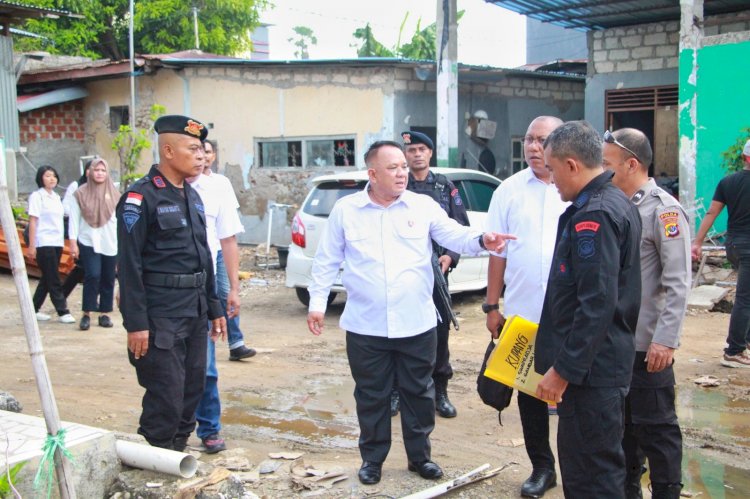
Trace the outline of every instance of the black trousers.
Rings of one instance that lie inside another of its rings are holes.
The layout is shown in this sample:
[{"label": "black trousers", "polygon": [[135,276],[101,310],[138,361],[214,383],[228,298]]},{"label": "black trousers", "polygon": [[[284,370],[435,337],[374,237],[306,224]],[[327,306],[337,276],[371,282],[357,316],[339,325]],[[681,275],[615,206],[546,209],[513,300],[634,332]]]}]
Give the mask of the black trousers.
[{"label": "black trousers", "polygon": [[602,498],[615,499],[624,497],[625,461],[622,443],[624,420],[624,403],[628,387],[594,387],[569,384],[563,395],[563,400],[557,407],[559,419],[557,440],[559,461],[565,497],[573,499],[597,499]]},{"label": "black trousers", "polygon": [[640,471],[647,457],[651,483],[674,484],[681,483],[682,437],[675,409],[675,379],[672,365],[658,373],[650,373],[646,371],[645,352],[636,352],[633,379],[630,390],[626,398],[625,429],[622,446],[625,452],[627,475],[640,477]]},{"label": "black trousers", "polygon": [[435,415],[434,385],[432,375],[435,363],[436,339],[435,328],[422,334],[406,338],[388,338],[368,336],[347,332],[347,351],[350,368],[355,384],[354,396],[360,428],[359,448],[363,460],[382,463],[388,455],[391,444],[390,394],[394,381],[394,375],[398,375],[398,388],[401,404],[400,416],[405,449],[409,461],[418,462],[431,459],[431,447],[429,436],[434,429]]},{"label": "black trousers", "polygon": [[38,313],[48,294],[58,315],[62,316],[69,313],[65,297],[59,277],[58,269],[62,253],[62,247],[52,246],[37,247],[36,259],[37,264],[41,272],[41,276],[33,297],[33,305]]},{"label": "black trousers", "polygon": [[526,451],[534,469],[555,469],[555,459],[549,441],[549,415],[547,403],[536,398],[519,391],[518,396],[518,403],[523,432]]},{"label": "black trousers", "polygon": [[438,292],[437,287],[433,287],[433,300],[437,307],[440,314],[440,319],[436,327],[437,337],[437,343],[435,367],[433,373],[433,378],[436,385],[446,387],[448,380],[452,378],[453,372],[450,362],[449,339],[450,326],[449,311],[443,309],[439,304],[440,303],[436,296]]},{"label": "black trousers", "polygon": [[203,392],[205,379],[207,352],[207,318],[205,314],[195,318],[149,318],[149,348],[146,355],[136,361],[132,353],[128,351],[130,363],[135,367],[139,384],[146,390],[142,400],[142,411],[138,433],[144,436],[150,444],[157,447],[172,448],[175,436],[188,437],[195,427],[195,411]]}]

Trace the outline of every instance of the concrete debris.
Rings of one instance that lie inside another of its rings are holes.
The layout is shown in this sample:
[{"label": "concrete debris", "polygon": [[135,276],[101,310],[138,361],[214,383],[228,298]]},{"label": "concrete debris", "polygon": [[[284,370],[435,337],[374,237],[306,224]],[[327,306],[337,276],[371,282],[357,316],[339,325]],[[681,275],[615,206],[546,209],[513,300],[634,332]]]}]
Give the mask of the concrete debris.
[{"label": "concrete debris", "polygon": [[705,375],[699,377],[694,380],[694,383],[702,387],[715,387],[720,386],[721,382],[718,378],[712,375]]},{"label": "concrete debris", "polygon": [[280,461],[270,460],[263,460],[258,466],[259,474],[268,474],[274,472],[281,467],[282,463]]},{"label": "concrete debris", "polygon": [[0,391],[0,410],[8,411],[10,412],[21,413],[23,409],[22,404],[11,394],[7,392]]},{"label": "concrete debris", "polygon": [[248,471],[252,469],[252,464],[247,458],[239,456],[233,456],[229,457],[225,457],[214,460],[211,464],[214,466],[224,468],[233,471]]},{"label": "concrete debris", "polygon": [[274,452],[268,454],[270,458],[275,459],[295,460],[299,458],[305,454],[302,452]]},{"label": "concrete debris", "polygon": [[711,285],[701,285],[691,290],[688,300],[688,308],[707,310],[710,310],[729,293],[729,289]]},{"label": "concrete debris", "polygon": [[327,470],[318,470],[312,466],[306,466],[302,459],[298,459],[292,464],[290,469],[293,488],[300,490],[329,489],[337,482],[347,479],[348,475],[340,469]]}]

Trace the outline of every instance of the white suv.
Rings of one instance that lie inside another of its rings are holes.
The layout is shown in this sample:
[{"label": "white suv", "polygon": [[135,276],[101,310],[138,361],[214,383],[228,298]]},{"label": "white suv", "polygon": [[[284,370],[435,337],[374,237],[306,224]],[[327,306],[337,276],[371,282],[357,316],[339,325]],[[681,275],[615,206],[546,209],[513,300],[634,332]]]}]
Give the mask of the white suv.
[{"label": "white suv", "polygon": [[[367,172],[360,170],[316,177],[312,181],[313,185],[300,209],[295,215],[292,222],[292,242],[290,246],[286,268],[286,286],[295,288],[298,298],[303,304],[308,305],[309,299],[307,288],[310,282],[312,261],[332,207],[338,199],[363,189],[367,182]],[[486,216],[493,193],[500,183],[499,179],[476,170],[432,167],[434,172],[443,174],[455,184],[459,191],[467,212],[471,226],[483,229]],[[449,275],[449,286],[452,293],[486,288],[488,253],[476,257],[462,255],[458,265]],[[338,292],[345,292],[341,282],[342,267],[327,301],[332,302]]]}]

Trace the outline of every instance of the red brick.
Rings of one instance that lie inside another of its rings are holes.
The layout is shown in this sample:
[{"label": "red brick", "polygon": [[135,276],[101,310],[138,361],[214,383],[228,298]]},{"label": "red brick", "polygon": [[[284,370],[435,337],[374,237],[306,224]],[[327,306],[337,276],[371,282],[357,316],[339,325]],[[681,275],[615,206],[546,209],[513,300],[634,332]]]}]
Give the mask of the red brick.
[{"label": "red brick", "polygon": [[62,134],[58,132],[54,132],[51,134],[51,138],[55,139],[59,139],[62,138]]},{"label": "red brick", "polygon": [[63,121],[64,124],[69,125],[73,124],[74,122],[75,121],[71,118],[64,118]]},{"label": "red brick", "polygon": [[37,123],[37,119],[32,117],[30,117],[25,120],[25,121],[27,124],[32,125]]},{"label": "red brick", "polygon": [[49,123],[49,119],[45,117],[44,117],[40,119],[39,122],[40,125],[48,125]]},{"label": "red brick", "polygon": [[62,124],[62,119],[60,118],[53,118],[51,122],[54,125],[58,125]]},{"label": "red brick", "polygon": [[83,132],[76,132],[75,134],[75,138],[80,141],[83,142],[85,137]]}]

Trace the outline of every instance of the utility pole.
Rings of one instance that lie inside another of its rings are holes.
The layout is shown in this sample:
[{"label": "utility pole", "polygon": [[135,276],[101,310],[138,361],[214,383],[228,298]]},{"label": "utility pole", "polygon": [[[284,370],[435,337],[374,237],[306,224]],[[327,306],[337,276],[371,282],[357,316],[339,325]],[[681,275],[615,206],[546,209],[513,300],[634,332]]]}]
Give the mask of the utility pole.
[{"label": "utility pole", "polygon": [[[679,53],[679,105],[678,109],[679,131],[679,192],[682,205],[689,208],[695,206],[697,176],[696,172],[697,150],[697,116],[698,52],[702,44],[703,32],[704,0],[680,0],[681,14]],[[698,220],[694,219],[689,221],[693,228],[697,227]],[[695,214],[695,209],[690,211]]]},{"label": "utility pole", "polygon": [[135,92],[134,69],[134,0],[129,0],[129,42],[130,86],[130,99],[129,122],[130,127],[133,132],[135,131]]},{"label": "utility pole", "polygon": [[200,49],[199,43],[198,24],[198,20],[197,13],[198,15],[198,10],[197,6],[192,8],[193,13],[194,27],[195,45],[195,49],[198,50]]},{"label": "utility pole", "polygon": [[458,81],[457,58],[457,9],[456,0],[437,0],[436,42],[437,84],[436,96],[437,100],[437,166],[457,166],[458,162]]}]

